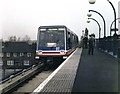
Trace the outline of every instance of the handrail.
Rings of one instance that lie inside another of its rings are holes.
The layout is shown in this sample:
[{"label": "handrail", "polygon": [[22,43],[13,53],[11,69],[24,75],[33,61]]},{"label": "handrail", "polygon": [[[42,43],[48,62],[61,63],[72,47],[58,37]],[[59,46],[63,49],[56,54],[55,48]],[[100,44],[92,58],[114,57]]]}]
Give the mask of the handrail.
[{"label": "handrail", "polygon": [[30,70],[31,69],[33,69],[33,67],[34,66],[35,67],[35,65],[33,65],[32,67],[31,65],[31,67],[28,68],[20,71],[18,73],[17,71],[15,75],[13,75],[14,74],[14,73],[8,76],[7,78],[1,81],[0,80],[0,84],[1,84],[9,80],[11,75],[12,75],[14,76],[12,78],[16,77],[17,76],[18,76],[24,72],[26,72]]}]

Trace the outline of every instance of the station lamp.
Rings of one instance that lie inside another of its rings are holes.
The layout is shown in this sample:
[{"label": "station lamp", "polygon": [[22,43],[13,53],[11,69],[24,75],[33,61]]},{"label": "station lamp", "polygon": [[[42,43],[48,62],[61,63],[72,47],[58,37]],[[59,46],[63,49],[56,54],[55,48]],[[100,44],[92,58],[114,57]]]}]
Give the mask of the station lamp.
[{"label": "station lamp", "polygon": [[90,23],[90,20],[87,20],[87,23]]},{"label": "station lamp", "polygon": [[87,16],[90,17],[93,15],[90,13],[88,13]]},{"label": "station lamp", "polygon": [[95,0],[89,0],[90,5],[91,4],[93,4],[97,1]]}]

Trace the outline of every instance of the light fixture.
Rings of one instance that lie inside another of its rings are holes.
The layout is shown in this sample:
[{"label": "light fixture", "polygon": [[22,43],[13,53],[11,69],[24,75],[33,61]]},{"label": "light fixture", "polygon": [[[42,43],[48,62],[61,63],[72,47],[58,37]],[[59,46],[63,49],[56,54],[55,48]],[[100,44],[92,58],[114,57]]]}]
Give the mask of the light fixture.
[{"label": "light fixture", "polygon": [[95,0],[89,0],[90,5],[91,4],[93,4],[97,1]]},{"label": "light fixture", "polygon": [[87,16],[90,17],[93,15],[90,13],[88,13]]},{"label": "light fixture", "polygon": [[87,23],[90,23],[90,20],[87,20]]}]

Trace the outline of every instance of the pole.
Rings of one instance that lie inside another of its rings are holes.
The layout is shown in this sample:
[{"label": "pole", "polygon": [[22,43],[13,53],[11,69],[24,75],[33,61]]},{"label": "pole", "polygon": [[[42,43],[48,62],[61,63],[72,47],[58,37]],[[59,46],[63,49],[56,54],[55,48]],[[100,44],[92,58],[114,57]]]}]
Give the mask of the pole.
[{"label": "pole", "polygon": [[111,29],[113,24],[116,20],[120,19],[120,18],[118,18],[112,22],[110,26],[110,37],[111,35]]},{"label": "pole", "polygon": [[104,24],[104,37],[106,37],[106,23],[104,17],[98,12],[94,10],[89,10],[89,12],[94,12],[98,14],[102,17]]},{"label": "pole", "polygon": [[114,18],[115,24],[114,25],[115,31],[114,35],[117,35],[116,30],[116,12],[114,7],[112,3],[108,0],[107,1],[109,2],[113,9],[114,13]]},{"label": "pole", "polygon": [[99,40],[101,35],[101,33],[100,35],[101,30],[99,22],[93,18],[89,18],[87,19],[92,19],[93,20],[98,24],[99,30]]}]

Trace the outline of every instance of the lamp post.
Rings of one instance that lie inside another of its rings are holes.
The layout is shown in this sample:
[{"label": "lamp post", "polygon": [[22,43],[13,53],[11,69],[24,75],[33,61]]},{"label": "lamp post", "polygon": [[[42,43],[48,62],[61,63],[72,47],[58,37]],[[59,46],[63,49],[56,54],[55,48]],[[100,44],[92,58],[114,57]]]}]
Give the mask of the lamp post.
[{"label": "lamp post", "polygon": [[[111,32],[112,26],[115,21],[120,19],[120,18],[118,18],[112,22],[110,26],[110,35],[111,37]],[[117,31],[117,30],[116,29],[116,31]]]},{"label": "lamp post", "polygon": [[114,35],[116,36],[117,35],[116,30],[116,11],[112,3],[108,0],[107,1],[109,2],[113,9],[114,13],[114,20],[115,22],[114,27],[115,31]]},{"label": "lamp post", "polygon": [[[114,34],[114,38],[113,45],[114,45],[113,49],[113,53],[114,55],[117,54],[118,46],[118,44],[116,40],[117,39],[117,35],[116,30],[117,32],[116,25],[116,12],[115,8],[112,3],[108,0],[107,0],[112,7],[114,12],[114,22],[115,20],[114,29],[115,33]],[[91,1],[93,0],[89,0],[89,4]],[[95,2],[94,0],[93,5]],[[105,27],[104,28],[105,30]],[[105,33],[105,32],[104,31],[104,33]]]},{"label": "lamp post", "polygon": [[100,35],[101,30],[99,22],[93,18],[87,18],[93,20],[98,24],[99,30],[99,40],[101,35],[101,33]]},{"label": "lamp post", "polygon": [[98,24],[99,30],[99,38],[97,46],[98,44],[98,48],[100,48],[100,39],[101,33],[100,35],[101,31],[101,30],[99,22],[93,18],[87,18],[90,19],[94,21]]},{"label": "lamp post", "polygon": [[[114,5],[111,3],[113,2],[111,2],[108,0],[107,0],[112,7],[114,12],[114,18],[115,22],[114,27],[115,31],[114,35],[116,36],[117,35],[116,30],[117,32],[116,25],[116,11]],[[91,4],[93,4],[97,1],[95,0],[89,0],[90,5]]]},{"label": "lamp post", "polygon": [[94,10],[89,10],[89,12],[94,12],[98,14],[102,17],[104,24],[104,37],[106,37],[106,23],[104,17],[98,12]]}]

